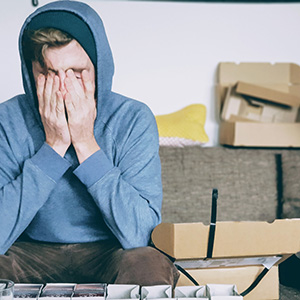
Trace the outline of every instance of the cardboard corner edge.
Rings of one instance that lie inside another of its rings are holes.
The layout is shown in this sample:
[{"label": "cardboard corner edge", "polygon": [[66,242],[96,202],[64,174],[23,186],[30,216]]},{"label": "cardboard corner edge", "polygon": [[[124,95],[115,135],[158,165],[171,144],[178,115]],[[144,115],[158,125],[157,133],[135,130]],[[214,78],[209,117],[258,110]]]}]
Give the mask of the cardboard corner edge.
[{"label": "cardboard corner edge", "polygon": [[236,135],[235,132],[236,127],[234,126],[237,125],[233,122],[227,121],[222,121],[220,122],[219,131],[219,143],[222,145],[230,145],[234,146],[236,145],[235,138]]},{"label": "cardboard corner edge", "polygon": [[174,249],[176,248],[174,244],[174,223],[161,223],[155,227],[152,232],[151,237],[152,241],[155,246],[155,247],[169,255],[173,257],[175,257],[175,251]]}]

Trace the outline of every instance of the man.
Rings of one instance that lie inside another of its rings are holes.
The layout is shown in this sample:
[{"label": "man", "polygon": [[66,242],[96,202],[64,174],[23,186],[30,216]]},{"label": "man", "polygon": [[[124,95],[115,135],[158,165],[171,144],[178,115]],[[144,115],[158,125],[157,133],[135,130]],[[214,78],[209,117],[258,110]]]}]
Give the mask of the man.
[{"label": "man", "polygon": [[149,109],[143,104],[112,92],[111,88],[114,69],[112,56],[101,19],[88,5],[73,1],[59,1],[45,5],[28,17],[21,30],[19,44],[25,94],[17,96],[0,105],[0,188],[0,278],[7,278],[19,282],[86,282],[131,283],[143,285],[160,284],[176,284],[178,273],[169,259],[153,248],[148,247],[151,231],[160,221],[162,194],[158,148],[158,137],[155,119]]}]

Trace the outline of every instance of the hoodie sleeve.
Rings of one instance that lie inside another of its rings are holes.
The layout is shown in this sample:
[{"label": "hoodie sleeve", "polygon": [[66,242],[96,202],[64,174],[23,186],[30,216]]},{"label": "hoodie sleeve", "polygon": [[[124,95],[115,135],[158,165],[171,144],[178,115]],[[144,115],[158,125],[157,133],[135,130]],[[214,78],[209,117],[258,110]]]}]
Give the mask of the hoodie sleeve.
[{"label": "hoodie sleeve", "polygon": [[[69,167],[69,163],[58,155],[51,147],[45,144],[31,157],[24,160],[19,158],[17,153],[13,151],[12,141],[8,138],[4,129],[0,127],[0,186],[0,254],[4,254],[23,232],[46,201],[57,182]],[[19,160],[23,160],[21,165]]]},{"label": "hoodie sleeve", "polygon": [[118,155],[114,165],[109,160],[101,149],[85,161],[74,171],[75,175],[87,186],[89,192],[94,199],[102,214],[107,225],[119,241],[124,249],[146,246],[149,244],[151,233],[155,226],[159,224],[161,220],[162,186],[161,181],[161,168],[159,154],[158,132],[155,119],[150,110],[144,110],[133,119],[128,127],[124,126],[120,129],[119,137],[120,141],[116,141]]}]

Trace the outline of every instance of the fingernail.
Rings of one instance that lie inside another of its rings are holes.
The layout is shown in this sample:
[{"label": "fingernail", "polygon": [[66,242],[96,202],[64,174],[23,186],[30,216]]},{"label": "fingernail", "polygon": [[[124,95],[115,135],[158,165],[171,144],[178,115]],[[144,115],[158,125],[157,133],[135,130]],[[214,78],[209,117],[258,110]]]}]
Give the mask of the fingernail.
[{"label": "fingernail", "polygon": [[66,76],[72,76],[74,74],[72,69],[68,69],[70,70],[67,70],[66,74],[68,75]]},{"label": "fingernail", "polygon": [[89,75],[87,70],[83,70],[82,73],[83,78],[85,79],[89,79]]},{"label": "fingernail", "polygon": [[38,77],[38,81],[42,82],[45,78],[43,74],[39,74]]}]

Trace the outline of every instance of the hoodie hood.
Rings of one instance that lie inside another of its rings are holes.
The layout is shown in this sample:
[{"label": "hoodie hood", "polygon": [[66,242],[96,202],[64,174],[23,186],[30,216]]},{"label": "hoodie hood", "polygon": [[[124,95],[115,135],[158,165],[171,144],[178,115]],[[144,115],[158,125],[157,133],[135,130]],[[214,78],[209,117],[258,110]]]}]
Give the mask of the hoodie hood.
[{"label": "hoodie hood", "polygon": [[[23,85],[30,105],[37,115],[38,119],[40,120],[38,109],[38,105],[34,83],[32,79],[32,73],[31,66],[26,63],[24,56],[23,42],[24,38],[24,32],[29,28],[33,28],[35,29],[49,27],[47,24],[47,19],[45,18],[45,24],[43,24],[43,14],[57,14],[57,18],[63,18],[67,14],[71,14],[76,23],[74,26],[80,26],[80,22],[83,28],[90,31],[92,40],[86,43],[83,47],[90,56],[95,68],[96,79],[97,115],[99,113],[102,102],[105,101],[106,96],[111,91],[113,74],[114,74],[114,65],[111,51],[102,21],[98,14],[88,5],[80,2],[69,0],[71,1],[59,1],[53,2],[39,8],[26,19],[21,29],[19,40],[19,47],[22,70]],[[68,22],[59,22],[58,26],[50,26],[64,31],[64,26],[66,26],[65,31],[69,33],[73,25]],[[93,58],[89,53],[93,53]],[[79,39],[76,40],[81,44]],[[75,33],[73,36],[76,39]]]}]

